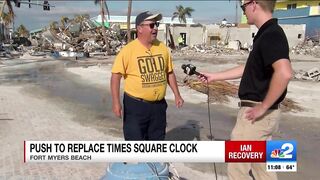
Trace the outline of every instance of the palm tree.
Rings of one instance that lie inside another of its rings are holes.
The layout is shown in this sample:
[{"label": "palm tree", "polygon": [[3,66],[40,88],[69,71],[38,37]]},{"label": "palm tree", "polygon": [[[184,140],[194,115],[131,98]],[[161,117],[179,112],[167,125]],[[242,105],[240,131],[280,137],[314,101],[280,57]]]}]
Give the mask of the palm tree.
[{"label": "palm tree", "polygon": [[3,12],[1,17],[3,21],[5,26],[8,27],[13,21],[13,17],[8,13]]},{"label": "palm tree", "polygon": [[4,35],[7,34],[7,36],[10,28],[10,26],[13,22],[13,18],[11,13],[10,15],[8,11],[8,13],[3,12],[2,15],[2,17],[1,17],[4,24],[4,28],[6,33],[4,33]]},{"label": "palm tree", "polygon": [[178,18],[180,23],[186,23],[186,16],[191,17],[191,13],[195,10],[193,8],[189,7],[184,8],[182,5],[178,5],[177,7],[176,5],[176,12],[173,13],[172,20],[176,18]]},{"label": "palm tree", "polygon": [[10,0],[5,0],[2,2],[2,6],[0,10],[0,17],[2,17],[2,14],[4,10],[4,8],[7,4],[8,10],[9,13],[8,14],[13,17],[14,17],[14,14],[12,5]]},{"label": "palm tree", "polygon": [[75,15],[73,20],[70,22],[75,23],[79,23],[80,25],[80,31],[82,31],[82,26],[83,22],[85,19],[85,17],[81,14],[77,15]]},{"label": "palm tree", "polygon": [[105,11],[109,17],[109,12],[108,7],[105,0],[96,0],[93,2],[97,5],[99,2],[100,6],[100,13],[102,21],[102,33],[106,47],[106,50],[108,54],[111,54],[110,45],[109,47],[108,39],[106,34],[106,30],[104,22],[105,22]]},{"label": "palm tree", "polygon": [[87,14],[83,14],[81,15],[85,18],[83,19],[88,19],[89,20],[90,19],[90,15],[86,13]]},{"label": "palm tree", "polygon": [[69,18],[65,16],[61,16],[60,20],[61,26],[63,30],[66,28],[66,23],[70,22],[69,21]]},{"label": "palm tree", "polygon": [[131,16],[132,4],[132,0],[128,0],[128,5],[127,20],[127,42],[128,44],[131,40],[131,26],[130,28],[131,23],[130,20]]},{"label": "palm tree", "polygon": [[58,25],[59,25],[57,21],[52,21],[49,26],[49,29],[54,32],[56,33],[57,29],[58,29]]},{"label": "palm tree", "polygon": [[[90,19],[90,15],[88,14],[77,14],[79,15],[75,15],[73,19],[69,19],[69,25],[73,25],[77,23],[81,24],[80,25],[80,29],[81,33],[83,31],[82,26],[85,20],[86,20]],[[67,26],[66,28],[68,28]]]},{"label": "palm tree", "polygon": [[[4,23],[5,27],[4,27],[7,32],[9,27],[9,26],[14,20],[14,16],[15,16],[14,14],[12,5],[10,0],[4,0],[3,2],[2,0],[2,5],[0,9],[0,17]],[[7,5],[8,10],[7,14],[6,12],[5,14],[4,9]],[[4,34],[1,35],[1,41],[4,36]]]},{"label": "palm tree", "polygon": [[87,14],[79,14],[74,16],[74,21],[77,23],[83,24],[81,23],[86,19],[88,19],[87,15],[88,16]]},{"label": "palm tree", "polygon": [[29,32],[24,25],[20,25],[17,29],[17,33],[18,33],[20,37],[28,37],[29,33]]}]

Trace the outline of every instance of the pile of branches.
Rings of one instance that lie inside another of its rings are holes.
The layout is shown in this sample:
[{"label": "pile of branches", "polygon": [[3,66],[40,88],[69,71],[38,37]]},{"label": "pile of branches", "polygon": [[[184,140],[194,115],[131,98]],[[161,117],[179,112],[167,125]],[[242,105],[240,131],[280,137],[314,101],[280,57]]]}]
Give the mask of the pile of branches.
[{"label": "pile of branches", "polygon": [[[228,96],[231,97],[238,97],[238,86],[225,81],[211,82],[208,85],[194,79],[185,79],[184,81],[185,85],[186,85],[193,89],[197,91],[205,94],[209,94],[210,99],[209,100],[210,102],[214,102],[223,103],[229,102]],[[292,111],[298,112],[303,110],[301,107],[297,105],[297,103],[292,100],[288,98],[286,98],[281,104],[281,110],[285,112]]]},{"label": "pile of branches", "polygon": [[[238,89],[237,86],[231,84],[225,81],[213,82],[209,83],[208,86],[199,81],[193,79],[189,79],[185,81],[185,84],[189,86],[191,88],[199,92],[206,94],[208,94],[208,90],[209,92],[210,102],[218,102],[220,103],[229,102],[228,97],[229,96],[233,97],[237,97],[237,93]],[[208,87],[209,85],[209,89]]]}]

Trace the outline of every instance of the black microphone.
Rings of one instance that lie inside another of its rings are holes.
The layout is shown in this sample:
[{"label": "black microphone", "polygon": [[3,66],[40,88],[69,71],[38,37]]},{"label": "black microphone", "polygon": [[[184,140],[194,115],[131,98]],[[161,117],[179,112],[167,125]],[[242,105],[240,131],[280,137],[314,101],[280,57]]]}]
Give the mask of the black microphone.
[{"label": "black microphone", "polygon": [[181,68],[182,68],[185,74],[190,75],[190,76],[196,74],[194,75],[201,76],[207,78],[206,76],[196,71],[196,67],[194,65],[190,64],[182,64]]}]

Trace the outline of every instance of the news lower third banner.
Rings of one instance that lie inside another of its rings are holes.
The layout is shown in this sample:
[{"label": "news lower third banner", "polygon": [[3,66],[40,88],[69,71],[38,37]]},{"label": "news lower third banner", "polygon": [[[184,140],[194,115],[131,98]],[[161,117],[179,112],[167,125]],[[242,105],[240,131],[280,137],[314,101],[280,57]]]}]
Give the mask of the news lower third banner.
[{"label": "news lower third banner", "polygon": [[24,162],[113,162],[200,162],[204,162],[208,163],[217,162],[222,162],[237,163],[242,162],[253,163],[266,162],[266,169],[269,171],[297,171],[296,154],[296,141],[24,141]]}]

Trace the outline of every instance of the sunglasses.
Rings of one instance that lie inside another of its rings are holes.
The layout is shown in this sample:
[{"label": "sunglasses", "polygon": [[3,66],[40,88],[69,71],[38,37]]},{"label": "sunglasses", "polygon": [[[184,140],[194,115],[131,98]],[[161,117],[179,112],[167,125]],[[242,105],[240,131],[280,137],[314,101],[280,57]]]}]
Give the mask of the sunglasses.
[{"label": "sunglasses", "polygon": [[154,29],[155,25],[157,27],[159,27],[159,24],[161,23],[157,22],[153,22],[155,23],[145,24],[140,24],[140,26],[148,25],[150,28],[150,29]]},{"label": "sunglasses", "polygon": [[251,1],[250,1],[246,3],[244,3],[244,4],[240,6],[244,13],[245,11],[247,6],[254,2],[253,0]]}]

